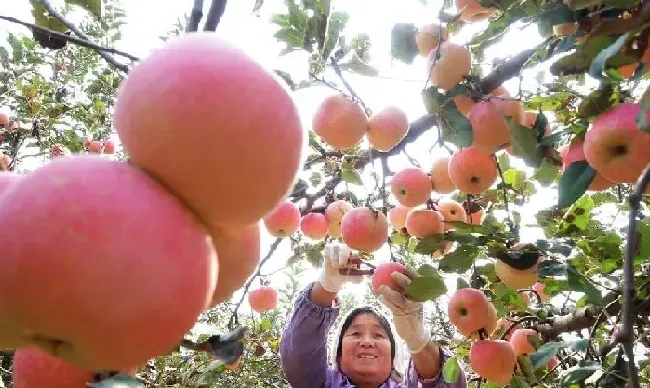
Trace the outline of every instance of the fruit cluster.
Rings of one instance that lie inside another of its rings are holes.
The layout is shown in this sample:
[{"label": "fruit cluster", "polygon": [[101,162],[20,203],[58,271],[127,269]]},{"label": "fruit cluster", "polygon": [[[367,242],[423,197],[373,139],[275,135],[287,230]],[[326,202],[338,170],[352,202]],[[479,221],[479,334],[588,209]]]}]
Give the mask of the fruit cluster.
[{"label": "fruit cluster", "polygon": [[[482,290],[471,288],[460,288],[451,296],[448,306],[448,313],[450,321],[462,335],[473,341],[470,350],[470,362],[473,371],[490,382],[497,384],[505,384],[509,382],[518,366],[517,361],[517,356],[528,356],[536,351],[536,341],[528,337],[538,338],[538,332],[533,328],[523,328],[520,323],[508,319],[504,317],[498,319],[497,310]],[[537,273],[537,266],[545,257],[538,254],[533,265],[525,269],[517,269],[500,260],[496,261],[496,272],[501,281],[511,290],[531,289],[535,292],[540,302],[547,302],[551,299],[544,291],[544,284],[540,282]],[[514,245],[511,250],[515,252],[525,250],[534,254],[536,250],[527,245],[519,243]],[[526,306],[530,303],[530,297],[527,290],[517,292]],[[554,357],[548,363],[547,368],[552,369],[558,360]]]},{"label": "fruit cluster", "polygon": [[[497,179],[497,167],[490,161],[491,155],[502,149],[514,156],[519,156],[515,150],[507,121],[534,129],[537,123],[537,111],[526,111],[521,101],[510,96],[504,86],[500,86],[486,96],[477,99],[465,93],[458,94],[452,99],[459,112],[466,116],[472,127],[472,145],[455,151],[449,163],[449,174],[456,187],[463,192],[474,195],[479,194],[491,186]],[[646,151],[650,145],[650,134],[640,130],[637,118],[643,109],[640,103],[624,102],[611,108],[597,116],[586,133],[574,137],[570,144],[560,147],[559,151],[563,161],[562,169],[566,170],[574,162],[587,162],[596,172],[587,190],[598,191],[607,189],[618,183],[635,183],[650,160],[650,154]],[[429,59],[431,66],[430,81],[432,85],[446,92],[455,86],[471,73],[471,55],[468,49],[447,40],[449,34],[446,28],[437,23],[430,23],[420,27],[416,35],[418,54]],[[461,11],[460,19],[467,23],[486,20],[496,9],[483,7],[476,0],[456,0],[456,8]],[[556,25],[556,34],[564,36],[575,32],[576,23]],[[624,65],[619,69],[625,78],[630,77],[639,64]],[[547,124],[542,134],[538,135],[538,141],[551,135],[551,127]],[[647,63],[650,58],[650,46],[644,53],[640,63]]]},{"label": "fruit cluster", "polygon": [[[0,347],[16,348],[15,375],[17,387],[34,386],[19,381],[28,378],[21,370],[22,360],[35,357],[57,369],[74,368],[86,371],[129,370],[173,349],[191,328],[202,311],[228,298],[236,289],[240,288],[259,262],[261,219],[286,197],[303,162],[304,135],[298,112],[287,90],[275,76],[242,51],[211,33],[192,33],[170,40],[135,66],[119,89],[114,114],[114,127],[129,158],[129,163],[104,158],[96,154],[114,152],[114,143],[94,141],[84,145],[91,153],[57,157],[38,169],[23,175],[3,171],[0,176],[0,223],[12,226],[0,235]],[[261,304],[267,307],[274,303],[262,297]]]}]

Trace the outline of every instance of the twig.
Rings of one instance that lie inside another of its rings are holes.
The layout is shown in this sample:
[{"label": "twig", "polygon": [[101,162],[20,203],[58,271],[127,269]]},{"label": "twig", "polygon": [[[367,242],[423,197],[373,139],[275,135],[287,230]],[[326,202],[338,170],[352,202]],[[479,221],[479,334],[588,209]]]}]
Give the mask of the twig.
[{"label": "twig", "polygon": [[530,315],[532,316],[525,316],[520,318],[516,320],[508,320],[512,323],[511,324],[501,335],[499,339],[504,340],[507,335],[518,325],[525,322],[530,321],[539,321],[540,319],[539,317]]},{"label": "twig", "polygon": [[363,101],[353,89],[349,83],[345,79],[342,74],[341,70],[336,59],[332,57],[330,60],[333,68],[335,72],[350,94],[363,108],[367,115],[370,116],[372,111],[368,108]]},{"label": "twig", "polygon": [[[74,24],[69,21],[50,4],[49,0],[36,0],[40,3],[47,9],[48,13],[60,21],[69,29],[81,38],[89,42],[92,41],[90,37],[77,28]],[[97,51],[99,55],[112,65],[126,73],[128,72],[128,66],[124,64],[120,63],[111,55],[105,51]]]},{"label": "twig", "polygon": [[623,326],[618,335],[617,338],[623,346],[628,359],[628,373],[631,387],[636,388],[639,384],[639,380],[634,359],[634,342],[633,323],[635,318],[634,305],[635,292],[634,263],[634,258],[638,249],[637,220],[640,210],[640,203],[645,192],[650,182],[650,165],[648,165],[645,170],[642,176],[636,184],[633,192],[628,198],[630,209],[626,252],[623,269],[624,273],[623,306],[622,310],[623,316]]},{"label": "twig", "polygon": [[443,1],[440,9],[438,13],[438,17],[440,22],[438,32],[438,43],[434,54],[429,67],[429,71],[425,79],[425,82],[422,90],[426,90],[431,77],[432,70],[434,68],[439,56],[441,46],[444,40],[443,37],[444,28],[444,24],[442,21],[442,15],[444,14],[445,2]]},{"label": "twig", "polygon": [[189,21],[186,29],[186,33],[194,32],[198,31],[198,26],[203,16],[203,12],[204,0],[194,0],[193,8],[192,8]]},{"label": "twig", "polygon": [[217,30],[216,29],[224,13],[227,2],[227,0],[212,0],[208,13],[204,27],[204,31],[209,31],[213,32]]},{"label": "twig", "polygon": [[243,288],[242,293],[240,300],[236,303],[230,319],[228,325],[230,329],[239,324],[238,319],[238,311],[246,296],[246,295],[254,280],[260,275],[262,266],[270,259],[275,251],[278,247],[281,242],[282,242],[283,238],[277,238],[271,245],[265,257],[260,261],[254,274],[248,279]]},{"label": "twig", "polygon": [[310,195],[306,195],[305,197],[307,201],[304,207],[300,208],[301,215],[305,215],[311,211],[316,200],[325,195],[329,192],[334,190],[338,184],[342,181],[341,171],[339,170],[330,181],[329,181],[316,193]]},{"label": "twig", "polygon": [[[134,61],[139,61],[140,59],[128,53],[112,48],[101,46],[90,41],[82,39],[39,26],[35,24],[22,21],[13,17],[0,15],[0,19],[27,27],[33,30],[36,30],[45,34],[59,38],[78,45],[84,47],[92,49],[98,52],[104,52],[122,56]],[[117,65],[124,66],[118,63]]]},{"label": "twig", "polygon": [[492,155],[497,168],[502,184],[502,189],[504,201],[504,208],[506,212],[507,217],[507,221],[510,231],[514,233],[515,227],[511,217],[509,206],[509,202],[507,196],[507,184],[504,177],[503,171],[497,159],[496,155]]}]

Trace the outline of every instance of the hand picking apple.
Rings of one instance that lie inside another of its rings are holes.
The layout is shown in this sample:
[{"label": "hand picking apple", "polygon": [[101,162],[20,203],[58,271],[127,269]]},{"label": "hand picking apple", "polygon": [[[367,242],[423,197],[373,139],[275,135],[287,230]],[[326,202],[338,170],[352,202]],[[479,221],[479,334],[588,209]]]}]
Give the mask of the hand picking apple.
[{"label": "hand picking apple", "polygon": [[[348,283],[359,284],[369,271],[359,269],[359,260],[346,245],[331,244],[324,247],[322,269],[316,280],[300,292],[294,304],[294,310],[280,342],[280,353],[283,371],[292,387],[321,387],[330,388],[346,386],[391,388],[428,387],[467,388],[467,381],[462,369],[455,383],[446,383],[442,376],[442,365],[453,353],[430,340],[429,329],[425,327],[422,318],[423,303],[406,299],[405,291],[412,279],[419,275],[413,268],[397,263],[390,262],[379,265],[372,272],[372,286],[379,299],[391,312],[389,318],[369,307],[357,307],[347,315],[339,331],[334,368],[329,367],[327,361],[327,337],[339,313],[338,294]],[[395,369],[396,341],[389,319],[393,322],[397,334],[406,344],[411,357],[405,378]]]}]

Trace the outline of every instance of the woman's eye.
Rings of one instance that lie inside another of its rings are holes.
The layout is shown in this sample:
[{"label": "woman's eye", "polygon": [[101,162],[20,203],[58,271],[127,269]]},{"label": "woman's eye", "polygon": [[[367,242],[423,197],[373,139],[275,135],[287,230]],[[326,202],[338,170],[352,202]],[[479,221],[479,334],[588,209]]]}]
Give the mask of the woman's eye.
[{"label": "woman's eye", "polygon": [[383,335],[378,333],[377,335],[376,333],[374,337],[379,339],[383,339],[384,337]]}]

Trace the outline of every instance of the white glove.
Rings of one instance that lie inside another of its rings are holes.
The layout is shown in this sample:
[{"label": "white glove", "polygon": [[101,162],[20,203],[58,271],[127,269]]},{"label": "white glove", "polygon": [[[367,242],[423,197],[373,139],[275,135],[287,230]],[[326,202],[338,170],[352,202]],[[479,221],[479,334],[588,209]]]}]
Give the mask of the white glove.
[{"label": "white glove", "polygon": [[345,283],[360,283],[363,279],[363,275],[343,275],[339,273],[339,269],[358,269],[358,265],[348,263],[352,256],[352,252],[346,245],[332,244],[325,246],[323,253],[323,265],[319,276],[318,281],[325,290],[334,293],[340,291]]},{"label": "white glove", "polygon": [[410,300],[405,297],[405,290],[410,283],[412,279],[418,276],[417,271],[411,267],[407,265],[406,275],[398,272],[393,272],[391,277],[403,291],[396,291],[385,285],[379,288],[379,298],[380,302],[390,309],[393,315],[393,321],[398,335],[403,339],[407,346],[410,353],[415,354],[421,352],[430,341],[430,335],[429,331],[425,329],[423,321],[423,303]]}]

